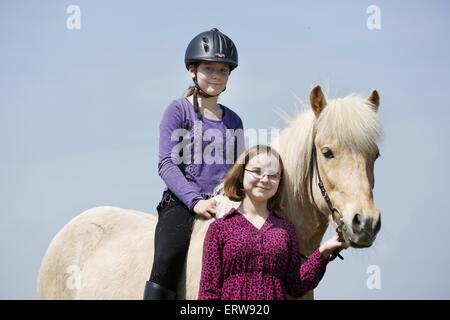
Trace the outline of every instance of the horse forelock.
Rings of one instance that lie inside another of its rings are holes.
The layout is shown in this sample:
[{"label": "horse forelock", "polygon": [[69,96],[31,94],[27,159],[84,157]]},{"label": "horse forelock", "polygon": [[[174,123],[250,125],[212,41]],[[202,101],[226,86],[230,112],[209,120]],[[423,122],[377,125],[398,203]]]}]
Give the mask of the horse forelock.
[{"label": "horse forelock", "polygon": [[364,155],[373,154],[378,150],[377,141],[381,135],[382,129],[379,119],[375,110],[368,100],[358,95],[351,95],[344,98],[330,100],[325,108],[320,115],[316,123],[315,131],[320,133],[323,137],[328,137],[336,139],[339,144]]}]

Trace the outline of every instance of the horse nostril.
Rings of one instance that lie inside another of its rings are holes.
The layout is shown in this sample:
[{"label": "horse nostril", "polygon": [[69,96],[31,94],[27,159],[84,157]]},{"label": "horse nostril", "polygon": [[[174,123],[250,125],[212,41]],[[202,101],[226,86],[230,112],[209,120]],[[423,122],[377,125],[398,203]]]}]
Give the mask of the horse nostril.
[{"label": "horse nostril", "polygon": [[376,224],[374,231],[375,234],[378,233],[378,232],[381,228],[381,215],[380,215]]},{"label": "horse nostril", "polygon": [[361,231],[362,223],[361,215],[358,213],[357,212],[354,216],[352,223],[352,225],[354,232],[358,232],[357,233]]},{"label": "horse nostril", "polygon": [[361,217],[359,213],[355,214],[355,215],[353,219],[353,225],[360,225],[361,223]]}]

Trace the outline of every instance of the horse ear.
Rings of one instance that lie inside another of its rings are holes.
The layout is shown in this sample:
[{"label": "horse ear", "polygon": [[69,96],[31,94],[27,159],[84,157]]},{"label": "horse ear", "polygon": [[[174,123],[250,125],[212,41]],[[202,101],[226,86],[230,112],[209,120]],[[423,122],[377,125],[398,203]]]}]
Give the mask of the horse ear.
[{"label": "horse ear", "polygon": [[318,118],[320,114],[325,107],[327,103],[320,86],[316,86],[310,93],[310,103],[314,113],[317,118]]},{"label": "horse ear", "polygon": [[368,100],[374,107],[375,112],[379,111],[378,110],[380,99],[379,95],[377,91],[378,90],[372,90],[368,98]]}]

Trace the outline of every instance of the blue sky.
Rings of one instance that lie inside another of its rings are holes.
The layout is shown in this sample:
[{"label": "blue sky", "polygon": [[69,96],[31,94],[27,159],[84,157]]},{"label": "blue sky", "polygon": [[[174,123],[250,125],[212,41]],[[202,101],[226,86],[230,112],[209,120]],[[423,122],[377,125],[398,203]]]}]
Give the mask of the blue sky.
[{"label": "blue sky", "polygon": [[[158,124],[164,109],[170,101],[180,96],[190,82],[183,63],[185,47],[191,38],[202,31],[217,27],[233,39],[239,51],[239,66],[233,73],[221,102],[239,113],[246,128],[281,128],[283,124],[274,111],[281,108],[291,114],[296,113],[297,97],[306,101],[311,87],[321,84],[331,98],[378,89],[381,97],[380,118],[385,129],[380,148],[382,157],[377,161],[375,199],[384,219],[382,229],[374,246],[365,250],[345,250],[345,260],[332,263],[315,293],[318,299],[450,299],[449,211],[446,184],[450,177],[447,167],[450,108],[447,95],[450,84],[450,3],[443,1],[278,1],[229,1],[225,3],[174,1],[9,1],[0,2],[0,268],[0,299],[34,299],[37,271],[46,248],[57,231],[74,216],[92,207],[108,205],[154,213],[164,185],[157,173]],[[81,8],[81,30],[68,30],[66,8],[73,3]],[[378,5],[381,16],[381,30],[369,30],[366,25],[369,5]],[[367,289],[367,268],[372,265],[380,267],[381,289]]]}]

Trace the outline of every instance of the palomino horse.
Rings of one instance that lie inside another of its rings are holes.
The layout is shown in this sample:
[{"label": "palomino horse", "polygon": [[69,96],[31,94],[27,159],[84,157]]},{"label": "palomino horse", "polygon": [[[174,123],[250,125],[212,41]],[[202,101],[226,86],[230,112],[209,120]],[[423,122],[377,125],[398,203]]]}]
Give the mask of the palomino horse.
[{"label": "palomino horse", "polygon": [[[310,92],[311,109],[301,113],[290,121],[287,128],[282,130],[278,139],[272,146],[278,149],[284,162],[287,181],[285,210],[280,214],[295,225],[302,254],[308,254],[318,247],[329,223],[337,223],[342,229],[342,236],[352,247],[361,248],[371,246],[381,226],[380,214],[374,203],[372,191],[374,186],[374,163],[379,154],[376,142],[381,129],[377,116],[380,96],[373,90],[367,99],[353,95],[327,102],[319,86]],[[43,259],[38,278],[38,295],[44,299],[142,299],[144,287],[151,270],[153,255],[153,240],[156,221],[155,216],[142,212],[111,207],[99,207],[90,209],[74,218],[53,239]],[[196,219],[193,231],[185,269],[178,291],[179,298],[196,299],[199,287],[203,240],[211,220]],[[218,217],[224,215],[229,209],[238,205],[218,194]],[[323,188],[330,201],[325,200],[318,185],[319,180],[323,183]],[[330,214],[332,209],[336,211],[334,215]]]}]

